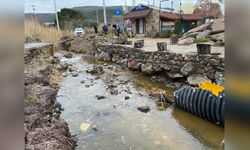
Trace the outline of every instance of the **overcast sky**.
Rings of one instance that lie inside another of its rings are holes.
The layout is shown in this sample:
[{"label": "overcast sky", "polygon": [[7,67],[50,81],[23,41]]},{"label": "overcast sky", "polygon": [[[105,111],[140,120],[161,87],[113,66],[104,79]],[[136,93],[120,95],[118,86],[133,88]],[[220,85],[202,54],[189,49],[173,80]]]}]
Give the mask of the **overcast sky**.
[{"label": "overcast sky", "polygon": [[[33,12],[32,7],[32,5],[35,5],[36,11],[36,13],[49,13],[54,12],[54,5],[53,0],[25,0],[25,8],[24,6],[25,13],[28,13]],[[80,6],[102,6],[102,0],[56,0],[58,9],[58,11],[62,8],[70,8]],[[132,0],[105,0],[107,6],[111,6],[124,5],[126,1],[127,5],[132,5]],[[196,0],[173,0],[176,7],[179,6],[180,1],[185,4],[186,3],[196,4]],[[144,4],[148,4],[148,1],[151,5],[152,4],[154,0],[136,0],[137,5],[138,4],[140,3]],[[159,5],[159,1],[161,0],[155,0],[157,6]],[[213,0],[215,1],[217,0]]]}]

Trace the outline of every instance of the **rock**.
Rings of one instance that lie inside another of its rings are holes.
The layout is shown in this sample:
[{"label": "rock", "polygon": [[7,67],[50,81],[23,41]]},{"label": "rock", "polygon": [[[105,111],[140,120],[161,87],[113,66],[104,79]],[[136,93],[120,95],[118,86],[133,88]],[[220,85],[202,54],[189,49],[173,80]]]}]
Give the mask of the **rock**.
[{"label": "rock", "polygon": [[129,96],[125,96],[125,100],[127,100],[131,98]]},{"label": "rock", "polygon": [[136,42],[135,40],[134,47],[135,48],[140,48],[144,47],[144,40],[137,40]]},{"label": "rock", "polygon": [[96,98],[99,100],[105,99],[106,97],[105,96],[97,95],[96,94]]},{"label": "rock", "polygon": [[110,89],[110,94],[113,95],[118,95],[118,90],[116,89]]},{"label": "rock", "polygon": [[83,132],[85,132],[89,129],[90,125],[91,124],[86,123],[82,123],[80,126],[80,130]]},{"label": "rock", "polygon": [[141,106],[137,108],[138,110],[144,113],[148,113],[150,111],[150,107],[148,106]]},{"label": "rock", "polygon": [[212,22],[207,22],[209,23],[206,23],[202,25],[192,29],[187,32],[189,33],[195,32],[199,32],[209,29],[211,26]]},{"label": "rock", "polygon": [[190,37],[195,38],[198,34],[200,32],[193,32],[191,33],[185,33],[181,39],[180,37],[180,40]]},{"label": "rock", "polygon": [[102,66],[98,66],[94,65],[92,69],[90,69],[86,70],[87,73],[94,74],[103,74],[104,72],[103,67]]},{"label": "rock", "polygon": [[86,82],[83,80],[79,83],[84,84]]},{"label": "rock", "polygon": [[224,32],[222,33],[216,34],[211,36],[211,39],[215,42],[216,42],[217,45],[224,45],[225,41],[225,33]]},{"label": "rock", "polygon": [[183,78],[185,76],[179,73],[168,73],[168,76],[172,79]]},{"label": "rock", "polygon": [[50,60],[51,64],[56,64],[60,63],[60,59],[58,57],[54,56],[51,60],[51,62]]},{"label": "rock", "polygon": [[220,60],[216,59],[213,59],[213,58],[209,60],[209,63],[213,66],[218,66],[220,64]]},{"label": "rock", "polygon": [[211,80],[207,78],[200,74],[195,74],[188,76],[187,80],[190,85],[197,86],[204,82],[211,82]]},{"label": "rock", "polygon": [[123,36],[119,36],[119,37],[114,38],[113,43],[116,44],[126,44],[127,42],[127,37]]},{"label": "rock", "polygon": [[166,51],[167,49],[167,43],[165,42],[158,42],[157,45],[158,51]]},{"label": "rock", "polygon": [[185,39],[178,40],[178,45],[189,45],[193,43],[194,43],[194,39],[195,38],[189,37]]},{"label": "rock", "polygon": [[96,53],[95,56],[98,60],[107,61],[111,61],[111,57],[110,57],[109,53],[102,51],[100,54]]},{"label": "rock", "polygon": [[67,58],[73,58],[73,54],[69,52],[68,52],[64,54],[64,57]]},{"label": "rock", "polygon": [[218,72],[217,71],[214,75],[214,76],[216,83],[216,84],[220,85],[224,85],[225,78],[224,78],[222,73]]},{"label": "rock", "polygon": [[197,36],[196,35],[196,39],[203,39],[208,37],[211,33],[211,31],[210,30],[206,30],[202,32],[199,32]]},{"label": "rock", "polygon": [[142,73],[147,74],[149,75],[154,73],[153,65],[151,64],[143,64],[142,63],[141,68]]},{"label": "rock", "polygon": [[141,68],[141,63],[138,63],[134,60],[129,59],[128,62],[128,68],[134,71],[139,71]]},{"label": "rock", "polygon": [[89,88],[91,86],[89,85],[85,85],[86,88]]},{"label": "rock", "polygon": [[78,77],[80,75],[77,73],[75,73],[71,76],[74,77]]},{"label": "rock", "polygon": [[223,18],[219,19],[214,20],[214,21],[211,27],[212,33],[224,32],[225,30],[225,21],[224,23],[225,19]]},{"label": "rock", "polygon": [[76,68],[72,66],[68,66],[68,71],[71,72],[75,71],[76,69]]},{"label": "rock", "polygon": [[193,72],[195,67],[194,65],[195,64],[191,62],[187,62],[181,69],[181,73],[186,76]]}]

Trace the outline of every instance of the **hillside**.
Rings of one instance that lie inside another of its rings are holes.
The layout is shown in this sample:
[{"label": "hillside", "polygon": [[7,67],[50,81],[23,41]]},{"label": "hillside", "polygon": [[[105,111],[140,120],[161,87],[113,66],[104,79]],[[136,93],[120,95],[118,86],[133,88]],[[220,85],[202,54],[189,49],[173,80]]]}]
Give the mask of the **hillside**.
[{"label": "hillside", "polygon": [[[99,22],[104,22],[103,15],[103,7],[97,6],[84,6],[82,7],[78,7],[72,8],[79,11],[83,13],[87,20],[96,22],[96,11],[98,12],[99,18]],[[111,20],[114,15],[114,10],[117,9],[122,9],[122,6],[108,6],[106,7],[107,19],[108,23],[111,23]]]}]

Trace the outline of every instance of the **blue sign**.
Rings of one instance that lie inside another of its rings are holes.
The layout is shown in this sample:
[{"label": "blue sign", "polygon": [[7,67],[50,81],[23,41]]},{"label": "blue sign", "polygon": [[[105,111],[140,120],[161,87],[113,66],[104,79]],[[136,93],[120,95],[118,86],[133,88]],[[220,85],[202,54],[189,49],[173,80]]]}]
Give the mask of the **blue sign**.
[{"label": "blue sign", "polygon": [[119,9],[115,9],[117,10],[114,10],[114,14],[117,15],[121,15],[122,13],[123,12]]}]

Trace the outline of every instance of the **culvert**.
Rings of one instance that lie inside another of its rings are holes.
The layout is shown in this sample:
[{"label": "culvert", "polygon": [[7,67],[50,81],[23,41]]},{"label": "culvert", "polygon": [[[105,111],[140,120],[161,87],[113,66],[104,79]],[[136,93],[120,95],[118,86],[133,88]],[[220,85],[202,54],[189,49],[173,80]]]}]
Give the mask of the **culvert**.
[{"label": "culvert", "polygon": [[197,116],[222,127],[224,127],[224,121],[225,101],[225,94],[224,89],[222,92],[218,93],[218,95],[214,94],[210,91],[199,88],[193,88],[189,86],[185,86],[175,92],[174,95],[174,102],[176,106]]}]

